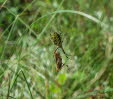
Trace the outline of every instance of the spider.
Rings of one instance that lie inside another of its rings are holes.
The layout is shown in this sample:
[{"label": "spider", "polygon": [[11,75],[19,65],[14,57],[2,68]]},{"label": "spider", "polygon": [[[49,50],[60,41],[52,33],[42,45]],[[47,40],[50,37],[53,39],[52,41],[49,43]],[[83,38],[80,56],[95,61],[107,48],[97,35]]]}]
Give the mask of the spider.
[{"label": "spider", "polygon": [[[54,52],[55,59],[57,67],[56,66],[56,70],[58,73],[65,64],[62,63],[62,56],[61,58],[59,51],[58,53],[57,48]],[[68,67],[67,64],[66,66]]]},{"label": "spider", "polygon": [[56,50],[59,48],[61,48],[63,52],[66,56],[68,59],[68,53],[67,55],[63,48],[62,43],[63,42],[61,36],[61,34],[56,32],[50,34],[51,38],[51,39],[56,46],[57,46]]}]

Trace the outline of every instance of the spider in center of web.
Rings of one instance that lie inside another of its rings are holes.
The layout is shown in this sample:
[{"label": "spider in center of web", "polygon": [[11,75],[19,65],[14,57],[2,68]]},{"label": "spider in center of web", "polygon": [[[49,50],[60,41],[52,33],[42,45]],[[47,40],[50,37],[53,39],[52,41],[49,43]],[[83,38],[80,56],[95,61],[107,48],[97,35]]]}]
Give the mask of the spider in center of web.
[{"label": "spider in center of web", "polygon": [[69,55],[65,52],[62,45],[63,41],[62,42],[61,34],[56,32],[54,32],[50,34],[51,38],[51,39],[56,46],[57,46],[56,50],[59,48],[61,48],[66,57],[68,58]]}]

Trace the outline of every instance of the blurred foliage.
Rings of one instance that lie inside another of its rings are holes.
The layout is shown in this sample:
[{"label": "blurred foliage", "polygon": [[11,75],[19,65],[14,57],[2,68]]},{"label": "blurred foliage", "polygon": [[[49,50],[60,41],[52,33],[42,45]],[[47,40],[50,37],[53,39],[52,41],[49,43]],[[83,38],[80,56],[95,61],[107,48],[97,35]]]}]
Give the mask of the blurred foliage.
[{"label": "blurred foliage", "polygon": [[[113,51],[112,47],[113,43],[113,6],[113,0],[52,0],[0,0],[0,99],[12,98],[25,99],[73,99],[113,99],[113,72],[112,74],[113,66]],[[63,66],[60,72],[56,73],[56,65],[54,57],[54,53],[55,47],[50,39],[50,34],[52,31],[61,32],[63,40],[63,46],[66,52],[72,55],[68,60],[59,48],[63,61],[69,67]]]}]

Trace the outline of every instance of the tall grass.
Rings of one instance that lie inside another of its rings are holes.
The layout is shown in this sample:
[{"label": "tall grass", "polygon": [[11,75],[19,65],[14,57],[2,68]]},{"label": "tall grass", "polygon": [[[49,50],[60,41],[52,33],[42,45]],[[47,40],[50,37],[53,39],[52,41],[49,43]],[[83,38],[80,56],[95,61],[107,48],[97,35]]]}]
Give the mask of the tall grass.
[{"label": "tall grass", "polygon": [[[112,71],[113,67],[113,63],[112,44],[113,38],[112,34],[113,30],[112,28],[113,22],[113,17],[111,12],[113,9],[112,5],[113,1],[101,0],[103,1],[94,1],[88,0],[84,1],[80,0],[37,0],[15,0],[10,1],[6,0],[1,2],[0,15],[1,15],[0,22],[0,58],[0,98],[6,99],[10,98],[19,99],[36,99],[40,98],[45,99],[86,99],[97,98],[95,99],[105,98],[112,99],[113,85],[112,86],[113,76]],[[63,61],[68,67],[64,66],[59,73],[55,73],[56,65],[54,57],[54,53],[55,47],[50,39],[50,33],[53,31],[62,32],[63,36],[63,46],[66,52],[72,55],[68,60],[59,48]]]}]

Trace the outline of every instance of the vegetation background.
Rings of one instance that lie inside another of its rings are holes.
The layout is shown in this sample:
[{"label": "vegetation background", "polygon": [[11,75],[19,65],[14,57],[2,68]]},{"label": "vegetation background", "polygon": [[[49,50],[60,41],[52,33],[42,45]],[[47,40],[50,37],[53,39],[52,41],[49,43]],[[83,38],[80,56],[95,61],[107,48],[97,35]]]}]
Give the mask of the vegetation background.
[{"label": "vegetation background", "polygon": [[[113,0],[0,0],[0,99],[61,99],[113,99]],[[68,65],[68,69],[65,65],[58,74],[55,72],[56,66],[54,55],[55,45],[51,42],[50,37],[51,30],[59,32],[59,30],[62,34],[63,41],[63,45],[64,49],[67,53],[72,55],[68,60],[59,48],[61,55],[64,63]]]}]

